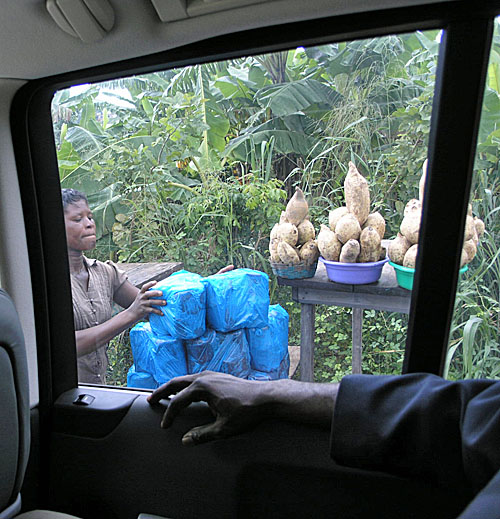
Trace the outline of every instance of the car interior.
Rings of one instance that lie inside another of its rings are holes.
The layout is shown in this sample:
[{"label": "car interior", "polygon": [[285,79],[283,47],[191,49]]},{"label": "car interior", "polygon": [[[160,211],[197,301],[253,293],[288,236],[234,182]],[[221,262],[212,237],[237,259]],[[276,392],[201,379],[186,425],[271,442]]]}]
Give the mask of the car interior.
[{"label": "car interior", "polygon": [[303,46],[432,29],[442,30],[428,148],[429,162],[417,263],[402,373],[442,373],[455,300],[460,259],[494,19],[500,12],[498,0],[379,0],[373,1],[283,0],[5,0],[0,14],[0,231],[0,519],[67,517],[123,519],[172,518],[275,517],[455,517],[471,498],[468,490],[444,489],[396,475],[340,467],[329,459],[329,432],[316,427],[268,420],[253,430],[230,439],[187,449],[180,442],[181,432],[210,419],[210,411],[204,403],[192,404],[168,431],[159,428],[163,407],[152,407],[146,402],[147,390],[78,385],[70,283],[58,167],[51,116],[51,102],[55,92],[67,87],[156,71]]}]

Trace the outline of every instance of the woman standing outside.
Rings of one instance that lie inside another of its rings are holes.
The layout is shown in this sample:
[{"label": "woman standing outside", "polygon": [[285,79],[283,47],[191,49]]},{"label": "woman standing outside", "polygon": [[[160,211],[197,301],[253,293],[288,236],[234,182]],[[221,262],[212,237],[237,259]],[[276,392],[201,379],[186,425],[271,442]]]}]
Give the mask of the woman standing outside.
[{"label": "woman standing outside", "polygon": [[[149,290],[156,282],[152,281],[144,285],[140,290],[131,284],[124,273],[119,270],[112,262],[102,262],[95,259],[88,259],[83,253],[96,247],[96,225],[85,194],[73,189],[62,189],[62,195],[71,279],[79,381],[85,383],[106,384],[105,378],[108,362],[106,347],[111,339],[152,313],[163,315],[160,309],[153,307],[166,305],[165,300],[151,299],[162,297],[162,291]],[[113,303],[120,305],[125,309],[113,316]]]}]

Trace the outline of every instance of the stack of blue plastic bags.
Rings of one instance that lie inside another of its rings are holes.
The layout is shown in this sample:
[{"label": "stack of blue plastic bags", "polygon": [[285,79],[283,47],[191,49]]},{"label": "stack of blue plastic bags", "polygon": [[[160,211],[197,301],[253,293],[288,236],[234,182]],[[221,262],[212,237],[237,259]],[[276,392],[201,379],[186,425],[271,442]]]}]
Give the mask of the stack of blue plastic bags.
[{"label": "stack of blue plastic bags", "polygon": [[288,377],[290,361],[288,351],[288,313],[279,305],[269,305],[269,278],[264,272],[244,268],[206,277],[185,271],[177,272],[154,286],[152,290],[161,290],[168,305],[160,307],[164,315],[151,314],[148,322],[140,322],[129,331],[134,363],[128,372],[127,383],[129,387],[154,389],[174,377],[208,370],[226,373],[242,378],[257,380],[270,380]]}]

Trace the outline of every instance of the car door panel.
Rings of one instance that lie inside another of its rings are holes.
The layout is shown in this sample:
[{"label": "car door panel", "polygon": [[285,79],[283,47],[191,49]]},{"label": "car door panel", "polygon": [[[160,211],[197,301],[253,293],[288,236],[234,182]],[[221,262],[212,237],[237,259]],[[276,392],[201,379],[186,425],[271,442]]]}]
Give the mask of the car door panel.
[{"label": "car door panel", "polygon": [[[194,404],[182,412],[169,430],[159,428],[164,407],[148,405],[145,394],[132,395],[118,392],[111,398],[109,390],[91,389],[98,403],[102,391],[104,400],[115,409],[128,401],[126,413],[110,432],[103,436],[81,434],[85,429],[80,425],[89,414],[88,409],[66,403],[74,397],[74,392],[61,396],[55,406],[55,431],[51,440],[50,504],[54,509],[66,511],[85,518],[97,517],[135,519],[142,511],[172,518],[275,517],[332,517],[339,513],[344,517],[372,517],[376,509],[386,517],[399,517],[404,506],[405,517],[442,517],[454,517],[463,503],[444,491],[391,475],[350,469],[336,465],[329,457],[329,431],[310,426],[293,424],[272,420],[261,423],[252,431],[227,439],[187,448],[181,444],[181,437],[189,428],[214,420],[206,404]],[[386,497],[389,487],[392,497],[389,503]],[[406,514],[407,508],[415,514]],[[101,417],[107,413],[100,409]]]}]

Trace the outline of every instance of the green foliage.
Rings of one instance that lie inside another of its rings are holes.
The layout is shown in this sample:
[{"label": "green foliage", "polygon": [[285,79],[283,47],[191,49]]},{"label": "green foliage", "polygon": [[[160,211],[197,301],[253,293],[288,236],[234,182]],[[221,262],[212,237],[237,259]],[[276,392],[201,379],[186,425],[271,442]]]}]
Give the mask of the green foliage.
[{"label": "green foliage", "polygon": [[106,381],[107,385],[120,386],[126,386],[127,374],[129,369],[133,363],[132,353],[130,346],[130,341],[128,332],[121,332],[123,333],[111,340],[107,349],[107,352],[109,363],[106,375]]},{"label": "green foliage", "polygon": [[266,182],[249,176],[244,179],[229,177],[222,183],[218,175],[211,175],[204,185],[196,188],[192,196],[176,216],[179,228],[187,229],[179,254],[187,269],[195,269],[204,274],[210,274],[227,264],[233,264],[268,271],[267,251],[270,231],[285,206],[286,193],[281,189],[281,184],[276,178]]}]

